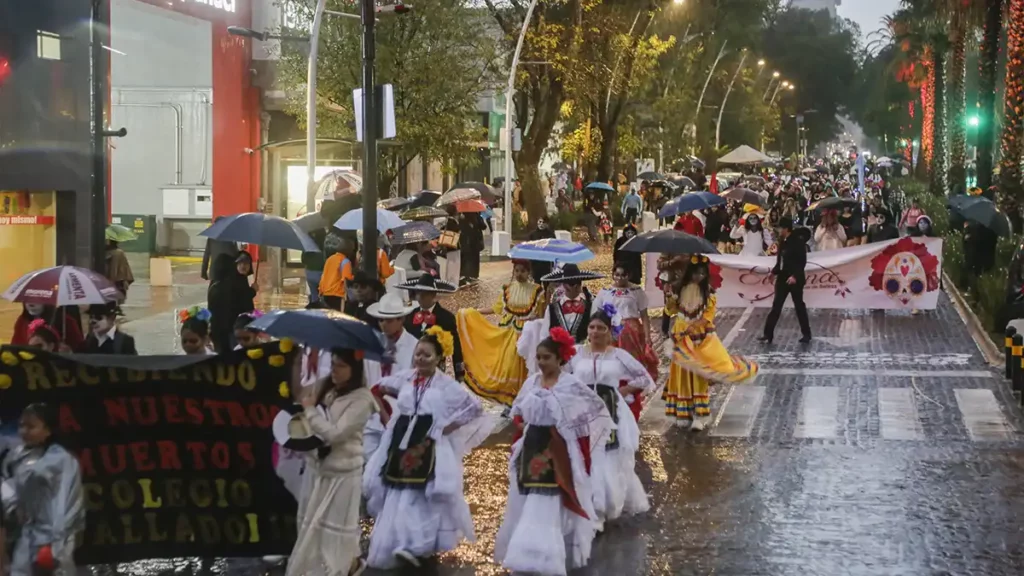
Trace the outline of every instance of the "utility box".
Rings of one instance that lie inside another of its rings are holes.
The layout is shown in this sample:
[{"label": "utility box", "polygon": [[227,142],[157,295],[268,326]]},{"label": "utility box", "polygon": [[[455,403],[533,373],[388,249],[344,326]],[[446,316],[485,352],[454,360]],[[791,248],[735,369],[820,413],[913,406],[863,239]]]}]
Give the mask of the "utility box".
[{"label": "utility box", "polygon": [[136,234],[138,239],[120,243],[119,247],[126,252],[153,254],[156,250],[157,231],[156,226],[156,217],[152,215],[122,214],[113,214],[112,219],[112,224],[117,224],[130,229]]}]

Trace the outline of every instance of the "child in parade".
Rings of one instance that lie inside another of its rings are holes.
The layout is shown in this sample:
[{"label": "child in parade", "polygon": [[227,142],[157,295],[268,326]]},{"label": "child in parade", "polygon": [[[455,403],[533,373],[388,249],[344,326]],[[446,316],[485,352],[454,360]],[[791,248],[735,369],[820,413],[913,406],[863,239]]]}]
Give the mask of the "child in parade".
[{"label": "child in parade", "polygon": [[28,329],[29,336],[27,346],[39,349],[48,352],[59,352],[61,347],[60,337],[56,330],[41,319],[37,319],[29,324]]},{"label": "child in parade", "polygon": [[366,566],[360,555],[360,504],[362,496],[363,454],[363,432],[367,422],[378,409],[375,399],[364,383],[362,351],[338,349],[332,351],[331,376],[308,388],[302,399],[303,416],[312,431],[324,441],[324,447],[320,449],[304,474],[311,475],[309,493],[301,499],[298,517],[298,536],[287,567],[287,576],[354,576],[362,573]]},{"label": "child in parade", "polygon": [[257,310],[253,310],[255,311],[242,313],[236,319],[234,325],[234,338],[237,343],[234,349],[239,350],[244,348],[261,344],[263,339],[263,335],[260,331],[248,328],[248,325],[258,318],[262,317],[262,313]]},{"label": "child in parade", "polygon": [[19,429],[22,444],[7,453],[0,468],[4,540],[8,542],[10,564],[8,573],[12,576],[29,576],[42,573],[70,576],[76,573],[73,556],[77,534],[85,529],[85,513],[79,464],[77,458],[55,441],[54,435],[58,425],[56,409],[46,404],[29,404],[22,412]]},{"label": "child in parade", "polygon": [[196,306],[179,311],[179,318],[181,322],[180,333],[180,342],[184,355],[209,355],[213,353],[210,349],[209,339],[211,314],[207,309]]},{"label": "child in parade", "polygon": [[604,447],[614,427],[604,402],[589,388],[563,369],[576,353],[574,338],[562,328],[554,328],[548,337],[537,346],[536,355],[540,369],[525,382],[511,409],[513,420],[521,430],[514,442],[508,468],[509,490],[504,517],[495,542],[495,559],[506,569],[516,573],[528,573],[546,576],[564,576],[568,570],[583,567],[589,562],[594,538],[599,527],[598,515],[594,508],[590,458],[593,447]]},{"label": "child in parade", "polygon": [[442,360],[453,353],[454,337],[437,326],[432,326],[418,342],[414,355],[415,368],[384,378],[379,385],[383,391],[396,398],[395,411],[381,440],[381,446],[366,465],[363,481],[368,513],[376,519],[370,538],[368,563],[372,568],[389,569],[403,566],[416,569],[416,574],[426,574],[437,565],[435,555],[454,549],[462,539],[475,540],[473,521],[463,491],[463,457],[489,435],[493,424],[485,416],[481,402],[460,384],[438,368]]},{"label": "child in parade", "polygon": [[90,332],[85,341],[83,352],[89,354],[138,355],[133,337],[123,332],[116,324],[116,317],[120,309],[115,302],[104,304],[94,304],[89,307],[89,322]]}]

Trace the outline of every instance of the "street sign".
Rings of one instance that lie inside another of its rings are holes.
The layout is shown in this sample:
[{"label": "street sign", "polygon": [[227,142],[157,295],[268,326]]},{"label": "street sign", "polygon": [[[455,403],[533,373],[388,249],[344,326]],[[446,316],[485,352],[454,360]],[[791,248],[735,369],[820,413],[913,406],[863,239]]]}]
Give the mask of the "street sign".
[{"label": "street sign", "polygon": [[[390,83],[375,87],[376,109],[378,113],[377,126],[378,139],[387,139],[396,137],[396,130],[393,87]],[[363,118],[363,106],[362,89],[353,89],[353,96],[356,136],[356,141],[363,142],[363,128],[362,124]]]},{"label": "street sign", "polygon": [[[522,132],[520,128],[514,128],[512,138],[513,151],[517,152],[521,150],[522,146]],[[507,151],[507,132],[505,128],[501,128],[500,133],[499,146],[501,151]]]}]

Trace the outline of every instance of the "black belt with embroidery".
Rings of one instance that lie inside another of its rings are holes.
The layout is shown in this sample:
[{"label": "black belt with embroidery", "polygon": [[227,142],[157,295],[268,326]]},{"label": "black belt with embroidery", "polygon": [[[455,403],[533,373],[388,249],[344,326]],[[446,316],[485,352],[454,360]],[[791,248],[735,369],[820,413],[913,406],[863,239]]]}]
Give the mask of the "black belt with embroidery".
[{"label": "black belt with embroidery", "polygon": [[388,457],[383,469],[383,480],[385,485],[394,488],[423,490],[428,482],[433,479],[435,471],[435,441],[428,436],[433,423],[432,415],[420,415],[416,417],[407,447],[404,451],[400,446],[413,420],[409,415],[398,416],[388,450]]},{"label": "black belt with embroidery", "polygon": [[[619,394],[617,389],[611,386],[600,384],[590,386],[603,401],[609,412],[613,421],[616,425],[619,423],[618,410],[618,402]],[[609,438],[606,444],[606,450],[612,450],[619,448],[619,442],[617,434],[617,430],[612,429],[610,433]]]},{"label": "black belt with embroidery", "polygon": [[550,449],[553,427],[539,426],[527,426],[523,439],[523,446],[517,464],[517,478],[519,491],[524,494],[534,493],[551,494],[559,494],[559,487],[556,478],[553,455]]}]

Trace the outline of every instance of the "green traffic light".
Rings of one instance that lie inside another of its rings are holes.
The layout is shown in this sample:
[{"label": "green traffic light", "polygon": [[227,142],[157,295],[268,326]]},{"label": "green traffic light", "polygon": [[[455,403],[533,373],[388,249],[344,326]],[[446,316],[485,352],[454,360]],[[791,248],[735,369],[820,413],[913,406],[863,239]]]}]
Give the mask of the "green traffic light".
[{"label": "green traffic light", "polygon": [[977,116],[971,116],[968,120],[969,125],[973,127],[976,127],[980,125],[980,118]]}]

